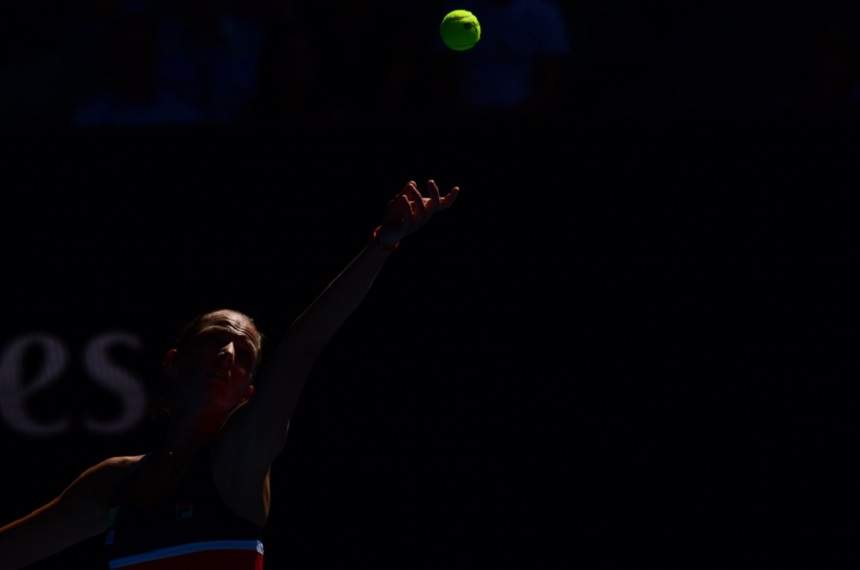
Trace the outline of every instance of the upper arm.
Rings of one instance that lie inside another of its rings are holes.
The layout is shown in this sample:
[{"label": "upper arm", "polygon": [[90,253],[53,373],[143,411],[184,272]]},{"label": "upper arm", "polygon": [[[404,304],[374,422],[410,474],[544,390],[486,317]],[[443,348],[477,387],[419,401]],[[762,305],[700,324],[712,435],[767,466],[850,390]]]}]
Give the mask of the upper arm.
[{"label": "upper arm", "polygon": [[257,383],[257,391],[250,401],[235,412],[228,422],[221,440],[221,448],[225,456],[245,471],[249,470],[263,476],[285,446],[290,422],[299,399],[303,387],[321,351],[296,344],[283,344],[277,347],[272,359],[263,371]]},{"label": "upper arm", "polygon": [[83,473],[56,498],[25,516],[0,528],[0,559],[4,560],[4,567],[19,568],[45,558],[105,531],[108,525],[109,497],[126,458],[111,458],[88,469]]}]

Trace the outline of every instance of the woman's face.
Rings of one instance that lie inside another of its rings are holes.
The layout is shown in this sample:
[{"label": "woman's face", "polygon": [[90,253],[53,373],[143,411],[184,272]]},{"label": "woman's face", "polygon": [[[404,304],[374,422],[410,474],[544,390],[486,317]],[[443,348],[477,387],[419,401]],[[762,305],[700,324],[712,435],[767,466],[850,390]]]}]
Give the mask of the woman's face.
[{"label": "woman's face", "polygon": [[180,348],[171,350],[174,354],[170,358],[169,373],[174,381],[181,406],[187,413],[209,416],[226,416],[238,405],[250,398],[254,390],[251,384],[251,376],[257,360],[257,349],[254,340],[259,336],[253,325],[245,319],[230,315],[223,315],[207,319],[196,334]]}]

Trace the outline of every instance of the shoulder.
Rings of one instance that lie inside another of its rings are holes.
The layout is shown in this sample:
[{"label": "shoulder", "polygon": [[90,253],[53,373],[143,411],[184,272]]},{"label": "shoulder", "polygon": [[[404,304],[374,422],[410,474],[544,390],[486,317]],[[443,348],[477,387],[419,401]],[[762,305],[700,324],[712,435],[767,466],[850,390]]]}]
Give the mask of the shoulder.
[{"label": "shoulder", "polygon": [[[268,472],[277,454],[273,442],[273,433],[277,429],[265,430],[260,427],[261,422],[253,404],[246,404],[241,407],[230,417],[213,448],[215,454],[213,467],[223,474],[230,473],[233,479],[261,481]],[[289,428],[289,421],[287,421],[287,432]],[[280,439],[285,439],[286,432]]]},{"label": "shoulder", "polygon": [[81,473],[63,493],[63,497],[68,501],[95,501],[99,503],[107,504],[116,487],[129,471],[143,459],[144,455],[118,456],[108,458],[90,467]]},{"label": "shoulder", "polygon": [[141,461],[146,456],[142,455],[136,455],[134,456],[117,456],[108,458],[92,466],[84,471],[78,479],[90,481],[96,480],[105,481],[113,477],[120,476],[127,472]]},{"label": "shoulder", "polygon": [[267,522],[270,506],[270,462],[261,459],[265,456],[254,445],[255,441],[254,437],[249,437],[240,430],[233,429],[224,434],[215,447],[211,465],[213,480],[224,504],[235,514],[262,527]]},{"label": "shoulder", "polygon": [[131,470],[134,466],[138,465],[145,455],[135,455],[133,456],[117,456],[108,458],[88,469],[85,474],[89,473],[91,477],[98,477],[106,479],[112,477],[121,476]]},{"label": "shoulder", "polygon": [[111,469],[120,470],[129,468],[135,465],[145,457],[145,455],[134,455],[132,456],[117,456],[108,458],[95,466],[97,467],[101,466],[102,469]]}]

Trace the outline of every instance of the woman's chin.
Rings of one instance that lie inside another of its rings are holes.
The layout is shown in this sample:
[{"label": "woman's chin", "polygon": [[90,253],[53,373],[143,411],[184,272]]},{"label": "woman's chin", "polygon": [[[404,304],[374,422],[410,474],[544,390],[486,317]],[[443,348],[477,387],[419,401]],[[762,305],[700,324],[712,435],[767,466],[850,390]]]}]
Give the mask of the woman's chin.
[{"label": "woman's chin", "polygon": [[223,424],[224,415],[219,413],[207,413],[201,415],[195,424],[194,431],[198,436],[210,436],[218,433]]}]

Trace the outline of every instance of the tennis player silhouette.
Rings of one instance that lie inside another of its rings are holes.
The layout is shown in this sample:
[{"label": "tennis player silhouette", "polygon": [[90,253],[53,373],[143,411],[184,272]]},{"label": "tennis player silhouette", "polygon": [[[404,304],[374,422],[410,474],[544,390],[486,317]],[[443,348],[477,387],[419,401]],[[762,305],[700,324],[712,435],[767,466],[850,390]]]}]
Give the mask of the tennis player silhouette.
[{"label": "tennis player silhouette", "polygon": [[256,379],[262,338],[250,316],[223,308],[200,316],[189,322],[163,360],[163,375],[169,386],[169,424],[162,446],[146,455],[110,457],[84,471],[56,498],[27,515],[0,528],[0,560],[4,569],[20,569],[87,539],[104,534],[104,561],[109,567],[142,570],[204,569],[263,570],[262,531],[269,515],[271,465],[284,448],[291,419],[304,384],[325,345],[365,297],[390,253],[399,247],[399,241],[418,230],[437,213],[452,207],[460,191],[456,186],[443,197],[434,181],[428,180],[424,197],[412,180],[388,203],[382,224],[376,227],[367,245],[292,324]]}]

